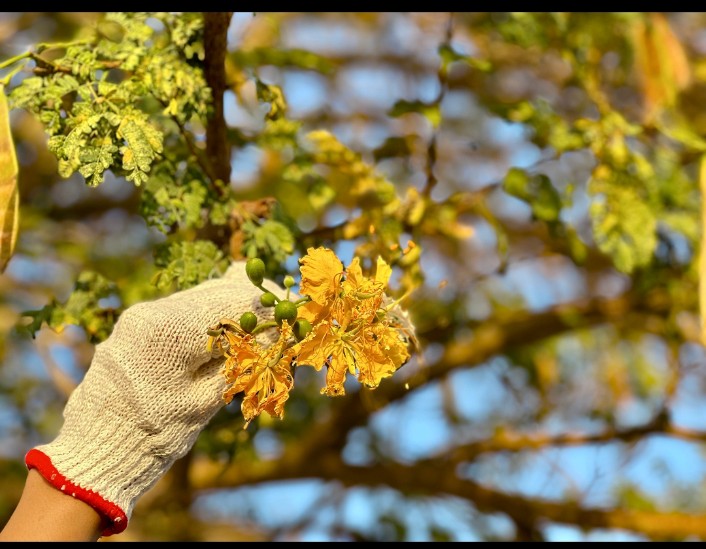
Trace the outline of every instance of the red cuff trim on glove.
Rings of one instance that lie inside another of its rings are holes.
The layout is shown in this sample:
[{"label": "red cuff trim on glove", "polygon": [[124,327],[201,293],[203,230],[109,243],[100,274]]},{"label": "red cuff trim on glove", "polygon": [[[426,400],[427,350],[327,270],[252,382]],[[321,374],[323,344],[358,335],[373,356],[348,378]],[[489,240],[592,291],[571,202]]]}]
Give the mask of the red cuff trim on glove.
[{"label": "red cuff trim on glove", "polygon": [[33,448],[25,455],[25,462],[28,469],[34,468],[54,487],[93,507],[103,518],[106,525],[102,532],[102,536],[109,536],[124,531],[128,522],[126,514],[116,505],[104,499],[97,493],[80,487],[73,483],[57,471],[48,456],[39,450]]}]

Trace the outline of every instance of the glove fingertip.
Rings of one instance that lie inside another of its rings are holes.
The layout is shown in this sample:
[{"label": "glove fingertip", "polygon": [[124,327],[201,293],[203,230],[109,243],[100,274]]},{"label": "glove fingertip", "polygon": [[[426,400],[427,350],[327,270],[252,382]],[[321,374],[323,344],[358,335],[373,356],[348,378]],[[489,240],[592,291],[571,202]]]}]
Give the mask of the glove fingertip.
[{"label": "glove fingertip", "polygon": [[247,275],[245,269],[246,260],[237,260],[232,262],[227,269],[222,278],[227,279],[239,279],[243,278],[247,279]]}]

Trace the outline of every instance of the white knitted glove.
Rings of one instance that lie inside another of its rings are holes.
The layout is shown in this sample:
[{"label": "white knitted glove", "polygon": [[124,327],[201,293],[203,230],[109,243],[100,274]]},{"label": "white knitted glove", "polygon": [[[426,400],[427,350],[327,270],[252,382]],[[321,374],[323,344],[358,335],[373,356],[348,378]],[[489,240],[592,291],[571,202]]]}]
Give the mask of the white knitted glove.
[{"label": "white knitted glove", "polygon": [[[237,320],[244,311],[253,311],[261,321],[273,319],[273,309],[261,307],[259,299],[263,293],[249,281],[245,273],[245,261],[233,264],[222,278],[204,282],[197,286],[151,302],[136,304],[123,312],[108,339],[96,347],[92,362],[84,378],[71,395],[64,410],[64,423],[56,440],[28,451],[25,461],[29,469],[36,468],[53,486],[91,505],[105,518],[104,536],[122,532],[126,527],[136,501],[170,468],[174,461],[187,453],[206,424],[224,404],[222,396],[226,386],[221,370],[225,358],[212,358],[207,349],[207,328],[225,317]],[[264,281],[263,286],[281,298],[286,292],[272,281]],[[265,336],[265,342],[275,342],[276,332]]]}]

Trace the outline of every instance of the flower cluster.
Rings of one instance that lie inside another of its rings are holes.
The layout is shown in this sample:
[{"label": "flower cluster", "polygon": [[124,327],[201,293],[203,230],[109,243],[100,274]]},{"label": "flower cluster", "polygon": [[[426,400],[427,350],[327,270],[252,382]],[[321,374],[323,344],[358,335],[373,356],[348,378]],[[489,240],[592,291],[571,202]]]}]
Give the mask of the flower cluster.
[{"label": "flower cluster", "polygon": [[[378,258],[374,276],[365,276],[357,256],[346,268],[331,249],[309,248],[306,255],[299,260],[301,277],[300,287],[301,299],[289,301],[289,290],[294,283],[293,277],[286,277],[287,297],[281,300],[263,288],[264,265],[260,259],[248,260],[246,271],[253,284],[262,290],[261,304],[275,307],[274,321],[257,324],[257,317],[251,312],[245,312],[238,322],[226,319],[209,329],[209,347],[225,354],[224,374],[229,385],[223,396],[228,403],[239,393],[244,393],[241,409],[247,425],[263,411],[281,419],[284,414],[284,404],[294,383],[294,368],[308,365],[318,371],[326,367],[326,383],[321,394],[336,396],[345,394],[344,383],[348,373],[368,388],[374,388],[409,360],[413,329],[397,302],[391,301],[386,292],[392,269],[382,258]],[[268,346],[262,345],[256,338],[257,332],[276,326],[279,331],[278,342]]]}]

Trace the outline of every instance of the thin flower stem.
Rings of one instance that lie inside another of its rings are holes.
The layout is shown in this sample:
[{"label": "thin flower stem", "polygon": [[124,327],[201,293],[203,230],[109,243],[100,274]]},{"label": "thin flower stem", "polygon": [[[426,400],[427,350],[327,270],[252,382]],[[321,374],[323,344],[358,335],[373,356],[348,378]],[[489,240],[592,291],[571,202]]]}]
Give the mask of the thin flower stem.
[{"label": "thin flower stem", "polygon": [[276,327],[278,322],[274,321],[269,321],[261,324],[257,326],[256,327],[250,334],[254,335],[262,331],[271,327]]},{"label": "thin flower stem", "polygon": [[[264,293],[273,293],[262,286],[262,284],[257,284],[259,285],[254,285]],[[274,298],[276,303],[277,301],[277,303],[281,301],[280,297],[279,299],[273,292]]]},{"label": "thin flower stem", "polygon": [[65,49],[69,47],[78,45],[89,44],[93,42],[93,38],[89,39],[83,39],[67,42],[47,43],[43,43],[37,44],[36,51],[37,49],[37,53],[41,53],[42,51],[54,49]]},{"label": "thin flower stem", "polygon": [[31,52],[25,52],[23,53],[6,60],[2,62],[0,62],[0,69],[5,68],[23,59],[28,58],[31,54]]},{"label": "thin flower stem", "polygon": [[20,65],[14,69],[7,74],[4,78],[0,80],[0,84],[1,84],[6,87],[9,86],[11,79],[19,72],[24,68],[24,65]]},{"label": "thin flower stem", "polygon": [[[0,69],[5,68],[23,59],[30,58],[37,60],[38,54],[46,50],[63,48],[67,48],[71,46],[91,43],[92,40],[88,39],[82,39],[70,42],[44,43],[37,44],[36,51],[27,51],[12,57],[4,61],[0,62]],[[39,57],[40,62],[48,63],[49,62]]]}]

